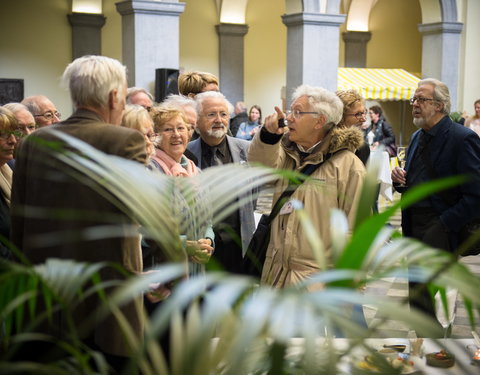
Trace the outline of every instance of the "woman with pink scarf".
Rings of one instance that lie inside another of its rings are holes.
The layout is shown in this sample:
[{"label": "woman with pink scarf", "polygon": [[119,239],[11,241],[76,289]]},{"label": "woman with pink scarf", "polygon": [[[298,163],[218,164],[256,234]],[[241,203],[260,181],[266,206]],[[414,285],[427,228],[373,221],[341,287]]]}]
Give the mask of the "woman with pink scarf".
[{"label": "woman with pink scarf", "polygon": [[[198,174],[199,170],[193,162],[184,155],[189,139],[189,127],[183,112],[171,107],[161,105],[152,108],[150,114],[154,123],[154,130],[157,135],[155,142],[156,151],[152,158],[152,164],[159,170],[167,175],[172,176],[191,177]],[[192,262],[198,264],[203,264],[208,261],[214,249],[214,235],[212,227],[209,226],[204,237],[194,241],[186,241],[187,248]],[[192,266],[193,273],[201,270],[201,267]]]}]

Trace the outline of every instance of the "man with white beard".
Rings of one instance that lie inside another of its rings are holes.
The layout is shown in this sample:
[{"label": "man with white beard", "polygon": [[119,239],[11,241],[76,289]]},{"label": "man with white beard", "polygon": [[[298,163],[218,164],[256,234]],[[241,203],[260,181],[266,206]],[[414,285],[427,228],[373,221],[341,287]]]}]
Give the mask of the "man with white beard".
[{"label": "man with white beard", "polygon": [[[408,149],[405,169],[394,168],[392,172],[392,180],[397,191],[401,193],[425,182],[450,176],[463,175],[469,177],[468,181],[447,190],[429,196],[402,211],[402,227],[404,235],[415,238],[433,247],[452,252],[460,245],[459,233],[466,224],[480,217],[480,138],[473,131],[452,121],[449,116],[450,108],[450,97],[448,87],[443,83],[435,79],[425,79],[420,81],[414,95],[411,99],[413,122],[420,129],[413,134]],[[414,294],[409,303],[433,316],[435,311],[429,294],[425,288],[418,293],[413,290],[418,284],[410,282],[410,294]]]},{"label": "man with white beard", "polygon": [[[202,169],[218,165],[232,163],[243,163],[247,161],[248,150],[250,142],[232,137],[227,135],[230,115],[233,111],[233,107],[221,92],[209,91],[195,95],[198,117],[196,130],[201,137],[189,143],[188,150],[194,154],[198,161],[197,166]],[[243,273],[242,266],[242,259],[245,253],[252,235],[255,229],[254,216],[254,204],[252,199],[248,199],[247,203],[228,217],[221,223],[214,226],[215,234],[215,249],[214,258],[223,266],[226,271],[237,273]],[[241,238],[241,244],[237,239]]]}]

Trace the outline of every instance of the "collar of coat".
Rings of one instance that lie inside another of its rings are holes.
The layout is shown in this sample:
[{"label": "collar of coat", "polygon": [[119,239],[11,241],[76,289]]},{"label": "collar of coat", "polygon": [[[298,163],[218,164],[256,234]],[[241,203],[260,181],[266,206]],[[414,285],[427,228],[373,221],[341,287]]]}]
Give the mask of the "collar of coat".
[{"label": "collar of coat", "polygon": [[[364,136],[363,131],[355,127],[342,127],[334,126],[327,134],[321,143],[318,144],[307,159],[313,158],[322,160],[324,155],[328,153],[333,153],[343,149],[355,152],[364,142]],[[293,154],[291,153],[299,154],[300,151],[295,143],[289,140],[288,134],[282,138],[282,146],[288,154]]]}]

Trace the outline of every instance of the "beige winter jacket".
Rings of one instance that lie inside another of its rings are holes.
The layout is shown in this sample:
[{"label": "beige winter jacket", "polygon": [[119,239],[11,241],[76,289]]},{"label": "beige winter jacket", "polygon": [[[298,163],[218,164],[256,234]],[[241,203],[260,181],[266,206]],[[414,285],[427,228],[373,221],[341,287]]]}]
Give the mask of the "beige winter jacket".
[{"label": "beige winter jacket", "polygon": [[[365,172],[364,166],[354,152],[363,142],[363,134],[356,128],[335,128],[331,130],[320,144],[301,163],[297,145],[288,139],[288,134],[284,136],[281,141],[273,145],[263,143],[258,132],[249,148],[248,162],[258,162],[270,167],[290,170],[301,171],[306,165],[321,163],[326,153],[334,153],[333,156],[312,173],[311,179],[300,186],[290,198],[302,202],[306,213],[316,227],[325,247],[327,264],[331,266],[330,210],[336,208],[346,212],[351,229],[355,217],[357,204],[359,200]],[[281,288],[298,282],[319,270],[312,250],[300,224],[298,216],[295,211],[277,215],[272,224],[270,243],[268,248],[261,279],[262,283]],[[273,201],[275,202],[288,185],[288,181],[278,181]]]}]

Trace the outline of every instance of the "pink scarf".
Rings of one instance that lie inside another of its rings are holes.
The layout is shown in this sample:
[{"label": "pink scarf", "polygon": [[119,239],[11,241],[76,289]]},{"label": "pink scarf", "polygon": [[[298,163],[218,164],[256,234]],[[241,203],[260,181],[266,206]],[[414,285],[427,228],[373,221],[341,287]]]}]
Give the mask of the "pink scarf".
[{"label": "pink scarf", "polygon": [[189,159],[185,157],[185,160],[187,160],[187,165],[185,169],[181,164],[177,162],[164,152],[163,150],[157,149],[153,159],[158,162],[166,175],[175,176],[191,177],[198,174],[198,169],[193,162]]}]

